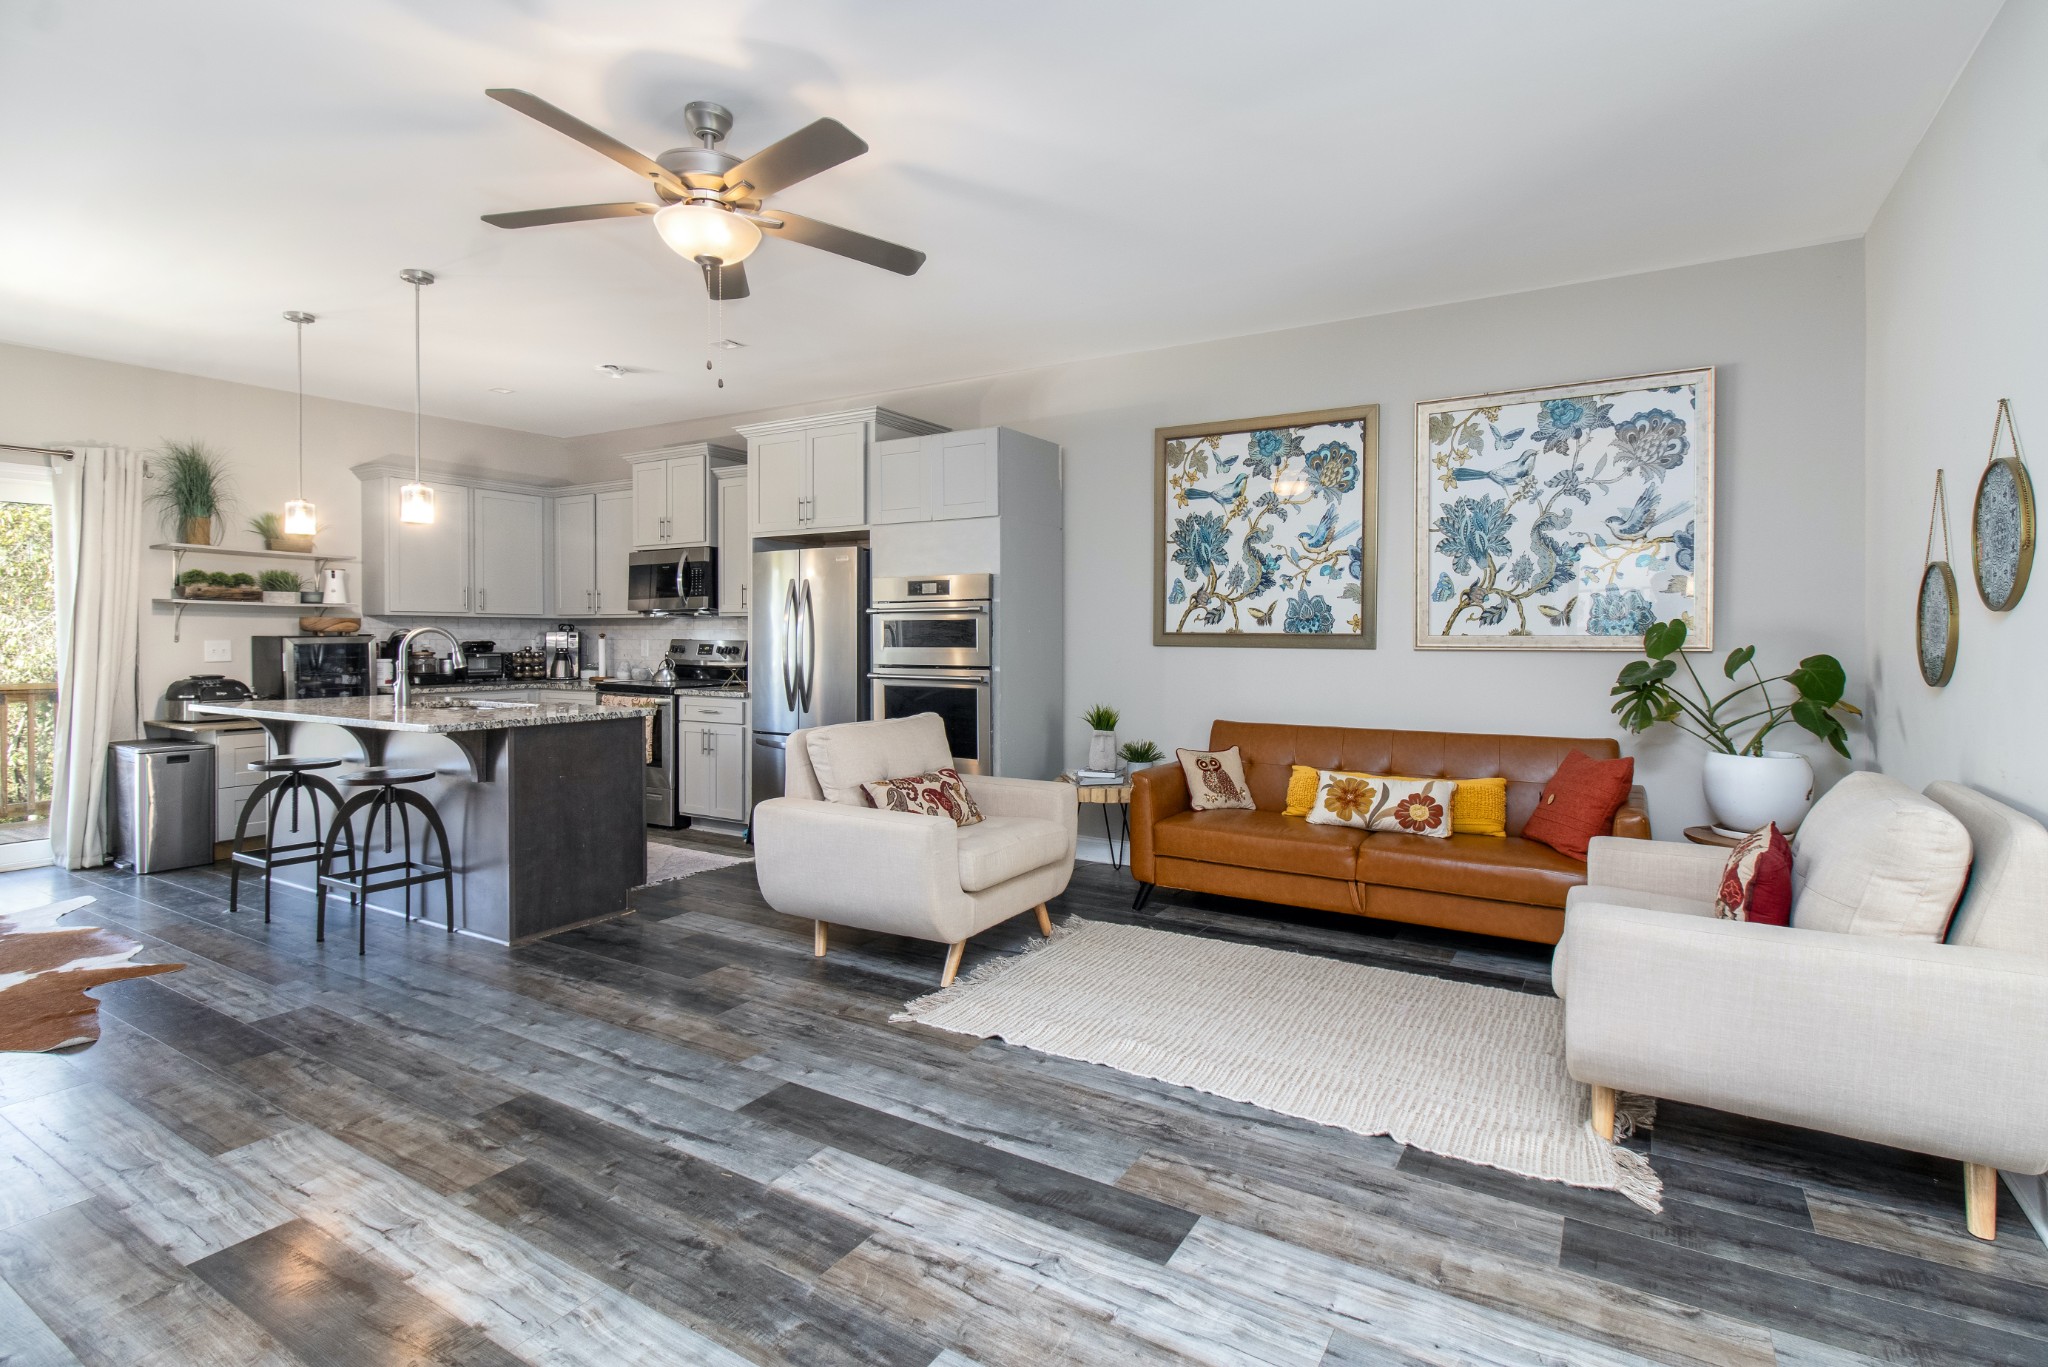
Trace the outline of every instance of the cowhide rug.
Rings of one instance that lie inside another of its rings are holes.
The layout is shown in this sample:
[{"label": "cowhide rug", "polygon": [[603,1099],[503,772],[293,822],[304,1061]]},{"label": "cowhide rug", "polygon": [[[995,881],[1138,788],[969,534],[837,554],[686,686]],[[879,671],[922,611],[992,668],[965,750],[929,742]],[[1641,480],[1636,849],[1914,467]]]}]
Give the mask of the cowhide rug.
[{"label": "cowhide rug", "polygon": [[59,918],[96,900],[82,897],[37,908],[0,915],[0,1051],[42,1052],[90,1043],[99,1039],[98,1003],[87,990],[109,982],[173,971],[185,966],[177,963],[131,963],[143,945],[99,927],[56,925]]}]

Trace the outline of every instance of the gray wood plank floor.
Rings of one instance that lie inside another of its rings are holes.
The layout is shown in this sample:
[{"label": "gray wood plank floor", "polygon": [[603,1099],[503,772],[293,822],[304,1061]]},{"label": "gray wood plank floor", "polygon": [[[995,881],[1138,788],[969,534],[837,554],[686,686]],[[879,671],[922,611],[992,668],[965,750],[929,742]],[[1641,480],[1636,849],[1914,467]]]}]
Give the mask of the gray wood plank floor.
[{"label": "gray wood plank floor", "polygon": [[[0,876],[0,908],[93,894],[88,920],[124,931],[189,971],[103,988],[103,1041],[63,1056],[0,1055],[0,1363],[776,1363],[988,1367],[1066,1363],[1485,1364],[2048,1363],[2048,1254],[2007,1201],[1997,1244],[1967,1238],[1954,1164],[1670,1103],[1638,1147],[1665,1179],[1666,1212],[1651,1217],[1616,1195],[1537,1183],[1072,1061],[888,1021],[906,1000],[935,986],[937,946],[841,930],[826,961],[812,959],[809,928],[768,911],[743,864],[640,892],[633,915],[512,952],[377,915],[361,960],[348,933],[313,944],[310,899],[281,891],[272,920],[228,912],[220,868],[140,878],[43,870]],[[1162,895],[1134,916],[1128,875],[1085,864],[1055,910],[1539,993],[1549,992],[1547,949],[1198,896]],[[973,941],[967,965],[1019,950],[1034,934],[1027,917]],[[736,842],[681,834],[678,842],[744,853]]]}]

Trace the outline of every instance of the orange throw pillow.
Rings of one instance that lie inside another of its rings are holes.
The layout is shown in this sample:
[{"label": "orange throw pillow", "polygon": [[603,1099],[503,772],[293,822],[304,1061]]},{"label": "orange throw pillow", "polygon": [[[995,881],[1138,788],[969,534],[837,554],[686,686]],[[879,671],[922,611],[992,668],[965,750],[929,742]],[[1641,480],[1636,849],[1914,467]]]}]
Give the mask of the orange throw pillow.
[{"label": "orange throw pillow", "polygon": [[1522,836],[1545,844],[1579,861],[1587,859],[1590,838],[1610,833],[1614,816],[1629,797],[1633,783],[1633,757],[1597,761],[1576,750],[1569,753],[1544,789],[1536,809],[1525,824]]}]

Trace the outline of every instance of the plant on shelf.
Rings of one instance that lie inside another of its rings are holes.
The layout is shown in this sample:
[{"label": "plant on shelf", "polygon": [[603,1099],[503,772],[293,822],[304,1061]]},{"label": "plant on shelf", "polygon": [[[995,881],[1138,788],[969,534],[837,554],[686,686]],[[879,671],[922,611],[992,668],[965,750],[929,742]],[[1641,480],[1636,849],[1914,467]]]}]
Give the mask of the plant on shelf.
[{"label": "plant on shelf", "polygon": [[154,461],[155,486],[148,497],[177,541],[184,544],[213,545],[216,519],[221,518],[231,502],[224,459],[200,442],[167,442]]},{"label": "plant on shelf", "polygon": [[183,572],[177,579],[180,595],[186,598],[222,601],[256,601],[261,597],[261,591],[255,578],[245,573],[232,574],[223,572],[193,569]]},{"label": "plant on shelf", "polygon": [[[1718,827],[1745,833],[1775,822],[1783,832],[1795,829],[1812,799],[1812,769],[1797,753],[1765,748],[1766,737],[1788,721],[1824,740],[1845,758],[1850,754],[1842,716],[1861,716],[1860,709],[1845,700],[1847,673],[1835,656],[1808,655],[1790,672],[1766,677],[1754,663],[1755,646],[1743,646],[1729,653],[1721,672],[1732,684],[1745,669],[1752,677],[1715,699],[1682,651],[1688,634],[1685,621],[1653,622],[1642,638],[1645,658],[1623,666],[1610,693],[1619,722],[1637,735],[1662,722],[1699,738],[1712,747],[1703,772],[1707,801]],[[1681,664],[1689,681],[1674,682]]]},{"label": "plant on shelf", "polygon": [[1140,767],[1158,763],[1165,757],[1155,742],[1147,740],[1139,740],[1123,743],[1118,752],[1127,767],[1134,769]]},{"label": "plant on shelf", "polygon": [[266,603],[296,606],[300,600],[302,582],[297,572],[281,569],[264,570],[258,577],[257,582]]},{"label": "plant on shelf", "polygon": [[282,516],[274,512],[263,512],[251,517],[246,526],[263,541],[266,549],[279,552],[308,553],[313,549],[314,534],[289,534],[284,531]]},{"label": "plant on shelf", "polygon": [[1116,708],[1097,703],[1082,714],[1082,719],[1091,729],[1087,766],[1091,770],[1108,772],[1115,769],[1117,752],[1115,730],[1120,721],[1120,714]]}]

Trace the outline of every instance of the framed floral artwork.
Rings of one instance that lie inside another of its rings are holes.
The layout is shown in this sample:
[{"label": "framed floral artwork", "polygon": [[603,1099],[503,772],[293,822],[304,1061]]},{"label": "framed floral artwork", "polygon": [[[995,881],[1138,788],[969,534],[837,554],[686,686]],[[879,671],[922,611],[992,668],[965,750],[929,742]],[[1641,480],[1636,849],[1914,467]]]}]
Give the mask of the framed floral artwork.
[{"label": "framed floral artwork", "polygon": [[1656,620],[1685,619],[1688,651],[1711,649],[1715,373],[1712,367],[1418,403],[1416,413],[1418,492],[1416,646],[1423,649],[1554,649],[1639,650],[1643,632]]},{"label": "framed floral artwork", "polygon": [[1370,648],[1374,645],[1377,548],[1378,406],[1366,406],[1156,429],[1155,645]]}]

